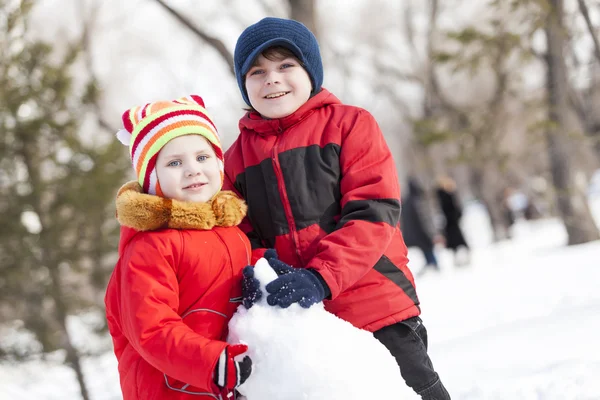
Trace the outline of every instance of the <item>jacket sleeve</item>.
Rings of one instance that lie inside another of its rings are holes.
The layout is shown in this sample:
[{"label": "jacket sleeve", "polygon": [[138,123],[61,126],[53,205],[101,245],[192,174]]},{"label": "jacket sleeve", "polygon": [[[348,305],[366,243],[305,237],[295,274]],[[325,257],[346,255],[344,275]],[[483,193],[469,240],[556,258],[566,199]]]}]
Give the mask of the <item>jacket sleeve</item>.
[{"label": "jacket sleeve", "polygon": [[121,324],[124,335],[139,354],[154,367],[171,377],[194,386],[205,388],[213,388],[213,373],[220,354],[227,345],[225,342],[208,339],[196,333],[185,324],[178,313],[179,301],[179,293],[176,266],[180,258],[178,247],[170,243],[169,239],[162,235],[139,233],[127,248],[123,256],[122,272],[120,279],[120,292]]},{"label": "jacket sleeve", "polygon": [[319,272],[331,290],[331,298],[334,299],[366,274],[377,263],[390,243],[400,218],[400,190],[394,160],[377,123],[369,112],[360,110],[351,124],[343,134],[340,154],[341,182],[341,216],[335,230],[320,240],[315,257],[307,264],[307,268],[313,268]]},{"label": "jacket sleeve", "polygon": [[[257,260],[261,258],[266,250],[262,242],[254,230],[247,216],[246,216],[238,226],[247,236],[250,242],[252,250],[251,263],[253,266]],[[235,192],[240,198],[245,199],[243,190],[239,190],[234,183],[235,181],[235,177],[231,178],[229,174],[233,175],[236,173],[230,169],[226,168],[224,175],[223,190],[229,190]],[[225,166],[231,164],[227,161],[231,158],[235,148],[235,143],[225,154]]]}]

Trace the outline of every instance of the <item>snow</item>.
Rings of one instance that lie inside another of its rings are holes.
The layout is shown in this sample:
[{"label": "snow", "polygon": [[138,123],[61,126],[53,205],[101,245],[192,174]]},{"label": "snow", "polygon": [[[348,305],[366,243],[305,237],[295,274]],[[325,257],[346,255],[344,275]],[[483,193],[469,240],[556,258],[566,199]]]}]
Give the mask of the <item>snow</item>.
[{"label": "snow", "polygon": [[[492,244],[488,222],[478,204],[469,204],[465,211],[464,225],[466,236],[473,248],[472,263],[467,267],[454,267],[451,255],[444,249],[437,249],[441,267],[441,273],[429,272],[416,279],[423,312],[422,317],[429,334],[429,352],[436,368],[453,399],[465,400],[486,399],[585,400],[600,399],[600,346],[597,339],[600,328],[600,242],[567,247],[565,230],[557,220],[518,221],[513,230],[513,239]],[[79,399],[74,372],[59,363],[63,355],[59,352],[46,359],[19,364],[0,364],[0,399],[29,400]],[[84,365],[92,400],[114,400],[121,399],[115,356],[109,351],[98,357],[85,358]],[[409,253],[412,271],[417,272],[424,261],[417,249],[410,248]],[[83,336],[79,343],[90,342],[79,324],[72,324],[72,334]],[[600,195],[591,202],[600,223]],[[405,390],[398,399],[417,399],[416,395]],[[3,341],[10,337],[3,329],[0,336]]]},{"label": "snow", "polygon": [[272,399],[283,400],[326,399],[333,400],[357,400],[385,398],[391,393],[398,393],[405,388],[396,361],[386,348],[369,332],[360,329],[326,311],[320,302],[306,310],[295,304],[286,309],[269,306],[266,301],[265,285],[278,277],[264,258],[257,261],[255,268],[255,276],[261,283],[263,296],[250,310],[240,307],[229,324],[230,332],[229,343],[246,343],[249,347],[248,355],[253,359],[253,373],[238,390],[250,400]]}]

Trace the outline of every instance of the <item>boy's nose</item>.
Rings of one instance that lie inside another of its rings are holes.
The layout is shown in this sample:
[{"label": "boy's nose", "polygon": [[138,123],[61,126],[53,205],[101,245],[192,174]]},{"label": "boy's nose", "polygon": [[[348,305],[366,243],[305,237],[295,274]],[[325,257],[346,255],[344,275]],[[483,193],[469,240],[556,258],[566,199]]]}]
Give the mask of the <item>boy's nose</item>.
[{"label": "boy's nose", "polygon": [[276,72],[269,72],[267,75],[265,82],[268,85],[275,83],[279,83],[279,74]]}]

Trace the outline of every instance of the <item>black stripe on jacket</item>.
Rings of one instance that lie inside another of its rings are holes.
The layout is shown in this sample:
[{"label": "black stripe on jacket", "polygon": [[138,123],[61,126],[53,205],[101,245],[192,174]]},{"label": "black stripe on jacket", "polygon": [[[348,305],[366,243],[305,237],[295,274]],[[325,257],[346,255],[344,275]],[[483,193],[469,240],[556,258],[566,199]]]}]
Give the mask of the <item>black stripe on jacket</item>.
[{"label": "black stripe on jacket", "polygon": [[[348,202],[342,211],[340,207],[341,193],[340,187],[341,173],[339,157],[340,145],[331,143],[324,146],[314,145],[296,148],[279,153],[278,158],[290,207],[297,231],[317,223],[325,232],[330,233],[341,227],[350,220],[362,220],[372,222],[384,222],[392,226],[397,225],[400,214],[400,201],[395,199],[357,200]],[[276,236],[288,234],[290,230],[278,188],[277,178],[271,158],[267,158],[257,165],[246,168],[244,172],[237,175],[234,185],[248,204],[248,216],[258,240],[252,240],[253,247],[260,240],[265,247],[274,247]]]},{"label": "black stripe on jacket", "polygon": [[400,269],[387,257],[384,254],[375,265],[374,269],[393,282],[402,289],[405,294],[412,300],[414,304],[418,306],[420,303],[416,293],[416,289],[401,269]]}]

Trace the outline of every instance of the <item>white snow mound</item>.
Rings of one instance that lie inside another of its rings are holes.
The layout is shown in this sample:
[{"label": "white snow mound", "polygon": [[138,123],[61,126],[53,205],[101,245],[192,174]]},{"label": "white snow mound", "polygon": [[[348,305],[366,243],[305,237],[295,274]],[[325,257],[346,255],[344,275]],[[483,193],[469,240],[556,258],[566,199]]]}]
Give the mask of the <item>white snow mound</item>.
[{"label": "white snow mound", "polygon": [[255,265],[255,276],[261,283],[264,297],[248,311],[241,305],[229,324],[229,343],[246,343],[249,347],[248,355],[253,359],[253,370],[251,376],[238,390],[249,400],[341,400],[385,398],[400,394],[406,387],[394,358],[384,346],[369,332],[358,328],[326,311],[321,302],[305,310],[295,303],[287,309],[269,306],[266,302],[265,285],[278,277],[263,257]]}]

